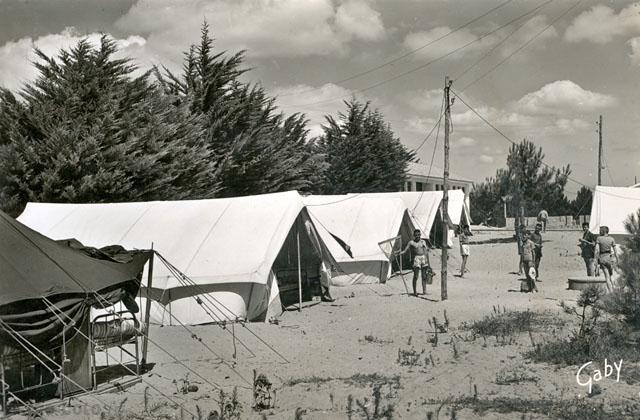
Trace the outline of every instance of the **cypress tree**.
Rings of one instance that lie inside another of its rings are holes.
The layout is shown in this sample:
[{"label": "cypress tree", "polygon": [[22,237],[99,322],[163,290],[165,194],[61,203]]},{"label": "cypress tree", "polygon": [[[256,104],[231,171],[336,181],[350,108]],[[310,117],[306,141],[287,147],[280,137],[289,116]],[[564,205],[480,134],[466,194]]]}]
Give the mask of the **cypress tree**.
[{"label": "cypress tree", "polygon": [[0,92],[0,197],[4,209],[16,215],[27,201],[72,202],[110,202],[209,197],[217,192],[214,151],[205,145],[200,120],[184,105],[176,104],[151,81],[148,73],[134,77],[135,68],[130,59],[115,59],[116,43],[104,35],[99,46],[93,47],[85,39],[67,51],[63,49],[55,59],[36,49],[39,78],[24,86],[18,97],[5,89]]}]

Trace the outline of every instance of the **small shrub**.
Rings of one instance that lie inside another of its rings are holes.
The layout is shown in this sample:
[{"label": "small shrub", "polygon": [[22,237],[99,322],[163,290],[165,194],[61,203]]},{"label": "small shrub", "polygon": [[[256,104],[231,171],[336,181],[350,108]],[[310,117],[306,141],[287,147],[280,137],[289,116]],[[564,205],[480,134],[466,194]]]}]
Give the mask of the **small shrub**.
[{"label": "small shrub", "polygon": [[381,384],[374,385],[372,396],[372,409],[370,411],[369,398],[365,397],[363,401],[356,400],[356,404],[360,410],[360,415],[368,420],[390,419],[389,420],[393,419],[393,415],[395,408],[392,403],[387,403],[386,407],[383,407],[383,401],[381,389]]},{"label": "small shrub", "polygon": [[508,385],[516,383],[529,382],[538,382],[538,378],[531,375],[524,367],[518,366],[514,368],[505,369],[501,370],[496,376],[495,384],[502,385]]},{"label": "small shrub", "polygon": [[374,344],[379,344],[383,345],[388,344],[392,344],[394,340],[385,340],[372,335],[366,335],[361,339],[359,340],[360,342]]},{"label": "small shrub", "polygon": [[640,361],[640,349],[633,345],[628,343],[629,327],[615,320],[611,320],[598,323],[590,333],[581,335],[575,334],[566,339],[558,338],[538,344],[536,348],[525,353],[525,356],[537,362],[544,362],[561,365],[579,365],[589,360],[614,360],[623,359],[629,362]]},{"label": "small shrub", "polygon": [[419,352],[413,348],[408,349],[398,349],[398,354],[397,363],[403,366],[414,366],[419,365],[421,357],[425,352],[424,348],[421,352]]}]

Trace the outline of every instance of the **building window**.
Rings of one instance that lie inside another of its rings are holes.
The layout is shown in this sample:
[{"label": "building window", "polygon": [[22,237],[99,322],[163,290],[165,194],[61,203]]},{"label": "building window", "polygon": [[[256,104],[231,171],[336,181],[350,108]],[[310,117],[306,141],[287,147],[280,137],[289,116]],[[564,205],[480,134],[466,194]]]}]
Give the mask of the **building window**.
[{"label": "building window", "polygon": [[407,185],[406,190],[406,191],[410,191],[408,192],[412,191],[412,188],[411,181],[409,181],[405,184]]},{"label": "building window", "polygon": [[416,191],[423,191],[423,183],[421,182],[416,182]]}]

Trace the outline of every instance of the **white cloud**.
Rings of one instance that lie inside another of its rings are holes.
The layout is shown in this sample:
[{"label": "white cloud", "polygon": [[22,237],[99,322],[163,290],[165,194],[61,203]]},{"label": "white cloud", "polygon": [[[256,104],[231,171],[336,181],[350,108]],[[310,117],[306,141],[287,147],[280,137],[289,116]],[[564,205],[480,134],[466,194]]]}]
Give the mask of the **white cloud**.
[{"label": "white cloud", "polygon": [[635,3],[623,9],[617,15],[611,7],[600,5],[595,6],[589,10],[582,13],[576,17],[565,33],[565,39],[571,42],[588,41],[600,44],[605,44],[611,41],[616,36],[640,34],[640,3]]},{"label": "white cloud", "polygon": [[467,29],[463,29],[448,36],[446,35],[451,32],[451,28],[445,26],[441,26],[430,30],[410,33],[406,36],[403,43],[406,49],[413,51],[418,50],[415,54],[416,57],[430,59],[438,58],[446,55],[459,48],[463,47],[468,44],[470,44],[458,53],[451,54],[447,57],[458,58],[463,57],[463,52],[468,53],[480,48],[489,41],[487,37],[479,41],[477,36]]},{"label": "white cloud", "polygon": [[403,92],[403,94],[398,97],[402,100],[414,110],[423,113],[435,113],[436,115],[440,112],[443,102],[443,89],[425,89],[417,91],[412,91],[409,93]]},{"label": "white cloud", "polygon": [[466,137],[461,137],[461,138],[457,140],[457,144],[461,146],[466,147],[473,146],[477,144],[477,140],[473,138],[464,136]]},{"label": "white cloud", "polygon": [[494,158],[493,157],[488,155],[483,154],[478,157],[479,161],[483,163],[492,163],[494,162]]},{"label": "white cloud", "polygon": [[640,66],[640,37],[631,38],[628,42],[631,47],[631,52],[630,57],[631,63],[637,66]]},{"label": "white cloud", "polygon": [[338,7],[335,18],[337,27],[346,33],[351,34],[357,38],[369,41],[379,40],[385,36],[385,30],[380,13],[374,10],[362,0],[349,0]]},{"label": "white cloud", "polygon": [[545,114],[560,111],[592,111],[597,109],[606,108],[615,105],[616,99],[612,96],[586,90],[570,80],[562,80],[547,84],[537,91],[533,92],[527,94],[517,101],[517,108],[531,114]]},{"label": "white cloud", "polygon": [[335,115],[337,110],[343,110],[344,108],[341,101],[333,101],[337,98],[349,98],[350,91],[340,86],[330,83],[317,88],[306,85],[299,85],[283,87],[273,90],[269,93],[276,97],[276,104],[287,114],[291,114],[295,112],[304,113],[309,121],[310,136],[317,136],[323,133],[321,126],[325,123],[325,115]]},{"label": "white cloud", "polygon": [[[97,33],[83,35],[73,28],[68,28],[58,34],[50,34],[34,39],[30,37],[26,37],[14,42],[9,42],[0,47],[0,82],[3,87],[14,90],[19,89],[24,82],[35,80],[38,70],[31,64],[38,58],[34,52],[35,46],[48,56],[57,56],[60,49],[68,49],[74,47],[80,40],[85,39],[92,45],[98,46],[102,35]],[[144,38],[137,36],[131,36],[125,39],[115,39],[119,50],[115,57],[135,57],[144,60],[145,56],[144,49],[146,42]]]},{"label": "white cloud", "polygon": [[574,134],[579,131],[585,131],[591,128],[593,126],[587,122],[579,118],[569,119],[562,118],[555,121],[555,128],[564,134]]},{"label": "white cloud", "polygon": [[[548,18],[543,15],[537,15],[529,20],[511,36],[499,47],[500,53],[504,58],[526,43],[530,41],[533,37],[537,37],[534,42],[529,44],[525,50],[518,53],[519,56],[524,53],[530,52],[531,50],[536,48],[541,49],[545,47],[545,41],[558,37],[558,33],[554,26],[549,26]],[[511,27],[504,29],[510,32]],[[501,40],[504,37],[500,35]]]},{"label": "white cloud", "polygon": [[[486,119],[499,128],[507,128],[521,130],[528,130],[539,125],[539,118],[504,109],[499,109],[482,105],[475,107],[476,111]],[[473,132],[479,130],[491,130],[491,128],[474,113],[470,109],[465,111],[453,113],[452,118],[454,130],[469,132]]]},{"label": "white cloud", "polygon": [[320,56],[336,53],[347,53],[349,40],[356,38],[367,40],[379,39],[385,32],[378,13],[361,0],[351,0],[336,9],[331,0],[212,0],[140,0],[115,24],[121,29],[131,33],[148,34],[147,41],[156,50],[180,60],[179,52],[197,40],[202,22],[206,19],[216,39],[217,46],[221,49],[235,51],[247,48],[247,54],[254,57],[297,56]]},{"label": "white cloud", "polygon": [[455,50],[460,49],[446,58],[460,59],[470,54],[474,54],[479,51],[486,51],[501,42],[496,53],[504,57],[508,55],[535,36],[537,41],[526,50],[544,47],[544,41],[559,36],[554,26],[549,26],[547,16],[539,15],[530,19],[502,43],[502,40],[513,31],[511,26],[503,28],[498,31],[491,33],[497,26],[487,26],[482,32],[465,28],[449,34],[452,30],[449,26],[443,26],[437,27],[430,30],[410,33],[405,38],[403,44],[407,50],[417,50],[416,57],[433,59],[445,56]]}]

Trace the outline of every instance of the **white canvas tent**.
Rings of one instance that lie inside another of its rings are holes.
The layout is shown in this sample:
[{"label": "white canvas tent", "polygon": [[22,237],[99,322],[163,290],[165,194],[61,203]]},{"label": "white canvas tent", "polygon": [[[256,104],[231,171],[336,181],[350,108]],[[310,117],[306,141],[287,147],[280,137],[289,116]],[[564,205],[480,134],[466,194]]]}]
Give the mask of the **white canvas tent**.
[{"label": "white canvas tent", "polygon": [[218,199],[104,204],[65,204],[29,203],[19,220],[36,231],[55,239],[75,238],[86,244],[98,247],[115,244],[130,248],[155,249],[198,286],[188,286],[176,279],[165,266],[156,261],[153,272],[151,296],[162,304],[154,302],[151,313],[152,322],[164,324],[171,324],[171,314],[186,324],[200,324],[214,321],[204,308],[197,304],[193,296],[207,293],[217,301],[215,317],[219,319],[233,319],[237,317],[254,321],[267,320],[270,312],[279,310],[281,293],[278,283],[294,285],[297,301],[297,233],[300,233],[301,271],[307,279],[317,276],[321,257],[330,263],[336,262],[318,235],[298,192],[288,192],[246,197]]},{"label": "white canvas tent", "polygon": [[632,214],[636,213],[640,207],[640,188],[626,187],[617,187],[597,186],[594,194],[590,218],[590,231],[597,234],[601,226],[605,226],[609,227],[610,234],[616,241],[620,243],[629,235],[624,226],[625,220]]},{"label": "white canvas tent", "polygon": [[[332,254],[338,262],[337,272],[333,275],[332,284],[339,286],[351,284],[385,282],[389,277],[391,268],[390,261],[377,243],[401,235],[405,244],[411,237],[411,233],[414,227],[402,199],[395,197],[386,197],[363,194],[355,195],[325,195],[304,197],[305,204],[324,242],[329,245]],[[353,258],[348,255],[333,238],[332,233],[350,246]]]},{"label": "white canvas tent", "polygon": [[[424,235],[429,235],[438,216],[441,221],[440,209],[443,196],[443,191],[425,191],[421,192],[401,192],[375,193],[361,194],[365,196],[401,198],[410,216],[414,226],[422,231]],[[448,211],[450,220],[453,224],[457,225],[463,222],[470,224],[470,220],[469,211],[466,204],[465,195],[462,190],[451,190],[447,193],[449,198],[448,205]],[[448,239],[449,246],[452,246],[455,233],[450,229],[450,236]]]}]

